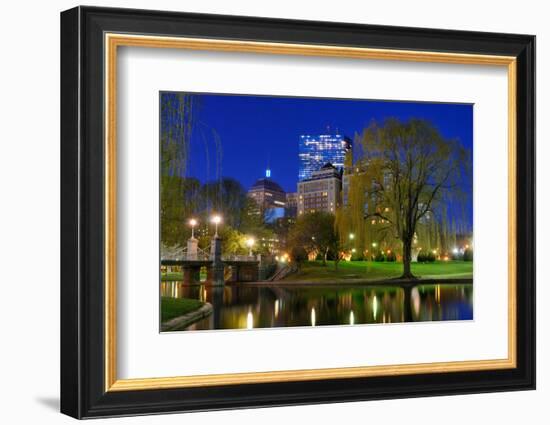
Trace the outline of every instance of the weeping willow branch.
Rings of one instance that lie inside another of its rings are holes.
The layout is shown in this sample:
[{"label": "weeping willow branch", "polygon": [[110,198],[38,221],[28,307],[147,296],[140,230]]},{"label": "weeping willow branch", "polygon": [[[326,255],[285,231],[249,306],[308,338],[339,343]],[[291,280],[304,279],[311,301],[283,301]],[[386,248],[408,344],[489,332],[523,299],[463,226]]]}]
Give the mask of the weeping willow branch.
[{"label": "weeping willow branch", "polygon": [[[382,242],[389,248],[396,248],[396,238],[400,245],[404,264],[403,277],[412,278],[410,270],[411,254],[415,241],[429,239],[430,245],[450,241],[449,233],[454,231],[456,240],[457,227],[455,217],[457,210],[465,211],[464,203],[468,202],[466,194],[471,197],[471,158],[471,152],[456,140],[446,139],[428,121],[417,119],[401,122],[396,119],[388,119],[381,126],[374,122],[354,139],[362,148],[363,156],[354,164],[347,164],[349,183],[348,204],[336,215],[340,233],[357,232],[359,236],[360,248],[365,250]],[[450,210],[454,213],[450,222],[448,217]]]}]

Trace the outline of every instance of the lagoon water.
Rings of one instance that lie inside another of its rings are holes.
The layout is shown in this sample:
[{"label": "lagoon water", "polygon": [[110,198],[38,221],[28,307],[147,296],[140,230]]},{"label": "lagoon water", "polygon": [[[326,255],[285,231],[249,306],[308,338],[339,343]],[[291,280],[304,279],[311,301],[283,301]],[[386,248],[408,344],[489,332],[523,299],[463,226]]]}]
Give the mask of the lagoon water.
[{"label": "lagoon water", "polygon": [[257,286],[241,284],[221,287],[201,286],[187,286],[178,281],[161,283],[161,297],[191,298],[209,302],[213,307],[213,314],[181,330],[239,329],[302,326],[347,325],[428,321],[459,320],[473,320],[473,286],[469,284],[436,284],[402,287],[398,286],[362,285],[346,286],[346,284],[310,286]]}]

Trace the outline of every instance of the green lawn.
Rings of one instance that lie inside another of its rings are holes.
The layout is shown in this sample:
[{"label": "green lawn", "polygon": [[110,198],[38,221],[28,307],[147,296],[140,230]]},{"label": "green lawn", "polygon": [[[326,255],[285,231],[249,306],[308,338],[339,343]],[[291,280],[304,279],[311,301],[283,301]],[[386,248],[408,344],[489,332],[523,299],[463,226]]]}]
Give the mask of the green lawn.
[{"label": "green lawn", "polygon": [[[326,267],[319,261],[314,262],[307,262],[303,264],[299,272],[290,275],[284,280],[305,282],[318,281],[328,281],[358,279],[365,279],[374,280],[396,278],[402,274],[403,265],[399,262],[368,262],[362,261],[340,262],[338,266],[338,271],[334,271],[334,262],[329,261]],[[433,263],[412,263],[412,271],[415,276],[421,278],[472,278],[473,262],[455,261],[437,261]]]},{"label": "green lawn", "polygon": [[164,281],[179,281],[183,280],[183,272],[171,272],[167,273],[162,273],[161,276],[161,280]]},{"label": "green lawn", "polygon": [[179,316],[181,316],[202,307],[205,303],[199,300],[183,298],[179,298],[161,297],[161,322],[164,322]]}]

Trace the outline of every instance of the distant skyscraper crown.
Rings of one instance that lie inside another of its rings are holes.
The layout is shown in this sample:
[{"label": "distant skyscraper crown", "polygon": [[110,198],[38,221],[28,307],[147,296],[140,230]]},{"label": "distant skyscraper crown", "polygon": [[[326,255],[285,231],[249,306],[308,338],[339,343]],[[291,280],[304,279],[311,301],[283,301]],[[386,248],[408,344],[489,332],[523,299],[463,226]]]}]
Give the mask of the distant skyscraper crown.
[{"label": "distant skyscraper crown", "polygon": [[321,169],[325,164],[330,163],[336,168],[341,171],[344,167],[344,163],[347,152],[351,150],[352,146],[352,142],[349,138],[342,135],[338,132],[332,133],[312,135],[301,135],[299,139],[299,182],[311,178],[312,173]]}]

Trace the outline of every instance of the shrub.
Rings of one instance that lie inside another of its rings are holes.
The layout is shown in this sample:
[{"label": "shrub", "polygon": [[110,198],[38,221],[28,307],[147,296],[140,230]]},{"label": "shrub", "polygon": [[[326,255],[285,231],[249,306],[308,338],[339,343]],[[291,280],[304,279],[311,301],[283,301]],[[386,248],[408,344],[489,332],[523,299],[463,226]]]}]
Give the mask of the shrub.
[{"label": "shrub", "polygon": [[417,261],[421,263],[434,262],[436,258],[434,254],[430,251],[422,251],[418,254]]},{"label": "shrub", "polygon": [[464,250],[463,259],[465,261],[473,261],[473,250],[469,248]]},{"label": "shrub", "polygon": [[463,254],[459,252],[455,253],[452,253],[451,258],[452,260],[457,261],[462,261],[463,259]]},{"label": "shrub", "polygon": [[383,262],[385,261],[385,257],[383,253],[384,252],[379,252],[375,255],[374,260],[374,261],[379,262]]},{"label": "shrub", "polygon": [[352,254],[351,261],[363,261],[365,259],[363,253],[361,252],[357,252]]},{"label": "shrub", "polygon": [[391,252],[386,255],[386,261],[389,262],[395,262],[396,260],[396,255],[393,251],[389,251]]}]

